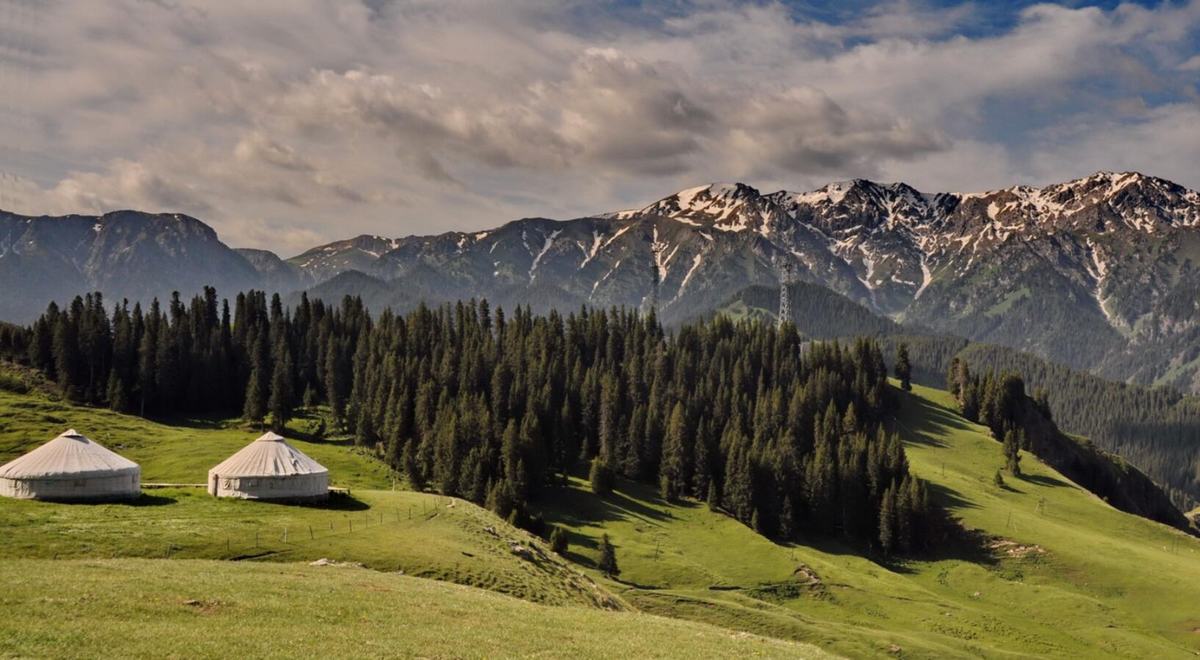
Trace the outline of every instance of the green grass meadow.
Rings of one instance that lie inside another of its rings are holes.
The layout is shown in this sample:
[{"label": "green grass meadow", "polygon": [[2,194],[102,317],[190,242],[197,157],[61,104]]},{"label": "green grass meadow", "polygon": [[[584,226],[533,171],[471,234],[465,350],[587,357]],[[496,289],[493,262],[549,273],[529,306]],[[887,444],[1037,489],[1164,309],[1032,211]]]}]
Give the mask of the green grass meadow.
[{"label": "green grass meadow", "polygon": [[632,612],[612,612],[582,607],[541,605],[481,590],[440,582],[354,568],[202,561],[92,560],[19,560],[0,562],[0,577],[7,586],[0,598],[0,656],[95,658],[130,657],[377,658],[482,658],[495,657],[662,658],[686,656],[698,658],[821,658],[822,652],[805,645],[747,635],[700,624]]},{"label": "green grass meadow", "polygon": [[[1026,454],[1022,475],[997,488],[992,477],[1003,462],[1000,445],[954,412],[947,392],[918,387],[903,397],[896,426],[904,435],[911,465],[951,513],[989,542],[944,549],[938,557],[885,563],[828,539],[812,538],[793,545],[775,543],[699,502],[664,503],[649,486],[622,482],[612,496],[597,498],[579,478],[541,499],[542,513],[571,532],[566,559],[549,552],[545,544],[466,501],[397,489],[392,472],[373,457],[341,441],[293,440],[295,445],[330,468],[333,483],[351,490],[323,505],[291,505],[211,498],[200,488],[154,488],[132,504],[64,504],[0,499],[0,574],[8,587],[0,597],[0,656],[143,657],[291,657],[302,653],[328,656],[775,657],[1055,657],[1182,658],[1200,654],[1200,542],[1175,530],[1117,511]],[[73,427],[142,464],[144,482],[203,483],[207,469],[255,438],[257,432],[223,420],[148,421],[99,409],[75,408],[39,395],[0,392],[0,464]],[[622,572],[616,581],[594,571],[601,534],[611,535]],[[352,566],[309,566],[322,557]]]}]

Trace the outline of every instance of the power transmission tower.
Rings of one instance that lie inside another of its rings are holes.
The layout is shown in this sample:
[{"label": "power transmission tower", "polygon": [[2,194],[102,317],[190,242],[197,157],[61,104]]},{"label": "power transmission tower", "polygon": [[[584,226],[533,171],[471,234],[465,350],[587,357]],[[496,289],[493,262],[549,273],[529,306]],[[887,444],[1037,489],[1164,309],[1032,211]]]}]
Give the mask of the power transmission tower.
[{"label": "power transmission tower", "polygon": [[785,323],[792,320],[792,313],[791,309],[789,288],[792,283],[794,272],[793,266],[789,261],[784,261],[778,268],[778,276],[780,287],[780,295],[777,320],[777,328],[782,329]]},{"label": "power transmission tower", "polygon": [[654,266],[652,270],[652,278],[651,289],[643,301],[643,315],[648,315],[652,310],[657,316],[659,294],[661,279],[660,269],[661,259],[661,255],[665,248],[665,244],[656,242],[652,244],[651,250],[654,258]]}]

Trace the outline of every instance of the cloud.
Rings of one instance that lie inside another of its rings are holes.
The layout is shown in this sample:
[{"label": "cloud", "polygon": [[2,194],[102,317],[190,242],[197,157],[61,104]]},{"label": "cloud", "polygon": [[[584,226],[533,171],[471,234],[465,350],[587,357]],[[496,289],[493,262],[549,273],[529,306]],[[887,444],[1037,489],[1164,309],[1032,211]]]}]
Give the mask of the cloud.
[{"label": "cloud", "polygon": [[1191,72],[1200,71],[1200,54],[1191,57],[1179,64],[1176,68],[1180,71]]},{"label": "cloud", "polygon": [[308,161],[297,155],[295,151],[289,147],[280,144],[258,131],[254,131],[241,138],[234,148],[233,155],[239,161],[245,163],[261,163],[294,172],[311,172],[315,169]]},{"label": "cloud", "polygon": [[169,179],[151,170],[141,163],[118,159],[111,162],[104,172],[76,172],[61,180],[50,192],[68,207],[98,212],[129,208],[153,212],[164,211],[182,211],[196,215],[204,215],[213,209],[210,203],[187,184]]},{"label": "cloud", "polygon": [[11,29],[0,24],[0,43],[34,44],[0,64],[21,103],[0,107],[0,161],[11,175],[0,203],[25,212],[102,211],[120,207],[177,210],[203,217],[233,244],[285,249],[359,233],[396,235],[493,226],[519,215],[570,216],[633,205],[703,181],[743,179],[763,187],[813,188],[833,179],[866,176],[910,181],[925,189],[979,189],[1075,177],[1081,168],[1148,170],[1196,187],[1194,129],[1200,68],[1196,53],[1200,1],[1105,9],[1039,4],[1003,16],[1003,25],[989,24],[1001,10],[969,3],[946,9],[910,0],[877,4],[836,19],[780,3],[709,0],[640,7],[569,0],[492,2],[265,0],[256,3],[115,0],[109,3],[36,5],[37,17]]}]

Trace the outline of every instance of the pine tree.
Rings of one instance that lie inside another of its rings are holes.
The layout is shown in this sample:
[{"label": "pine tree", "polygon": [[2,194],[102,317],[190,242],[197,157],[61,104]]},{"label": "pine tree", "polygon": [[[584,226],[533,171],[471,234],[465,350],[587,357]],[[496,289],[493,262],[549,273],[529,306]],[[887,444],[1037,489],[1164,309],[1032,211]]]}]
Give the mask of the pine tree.
[{"label": "pine tree", "polygon": [[268,405],[272,419],[272,426],[274,430],[282,432],[293,415],[292,370],[292,360],[286,341],[282,338],[277,345],[271,380],[271,387]]},{"label": "pine tree", "polygon": [[878,513],[878,523],[880,548],[885,556],[890,556],[896,544],[896,493],[894,485],[887,488],[881,501]]},{"label": "pine tree", "polygon": [[592,491],[596,494],[601,496],[609,494],[612,490],[613,484],[613,479],[611,469],[606,465],[601,457],[598,456],[592,459],[591,467],[589,473],[589,479]]},{"label": "pine tree", "polygon": [[615,548],[612,544],[608,535],[603,533],[600,548],[600,558],[598,564],[598,569],[608,577],[614,578],[620,575],[620,570],[617,561]]},{"label": "pine tree", "polygon": [[1006,433],[1004,437],[1003,448],[1006,461],[1006,469],[1014,476],[1020,476],[1021,472],[1019,451],[1020,447],[1018,434],[1015,430],[1010,428]]},{"label": "pine tree", "polygon": [[903,390],[908,391],[912,390],[911,381],[911,365],[909,359],[908,345],[902,342],[898,345],[895,369],[895,377],[899,379]]},{"label": "pine tree", "polygon": [[506,482],[502,481],[495,481],[489,490],[485,507],[490,510],[498,516],[506,519],[513,513],[515,513],[513,497],[511,491]]},{"label": "pine tree", "polygon": [[660,471],[660,491],[663,498],[669,500],[673,500],[681,493],[688,483],[689,479],[686,469],[689,461],[685,453],[688,445],[686,424],[682,403],[676,403],[669,419],[663,450],[662,461]]},{"label": "pine tree", "polygon": [[342,371],[342,360],[339,351],[339,343],[337,338],[332,332],[329,336],[325,352],[325,363],[323,367],[323,376],[326,400],[330,408],[331,415],[336,425],[342,425],[344,421],[344,379]]},{"label": "pine tree", "polygon": [[565,529],[559,526],[554,526],[549,538],[550,547],[552,551],[561,556],[565,556],[568,551],[569,545],[569,534]]},{"label": "pine tree", "polygon": [[[54,330],[52,350],[59,388],[65,398],[74,401],[81,400],[82,388],[80,369],[82,360],[79,352],[78,335],[78,320],[73,306],[72,314],[59,314],[57,324]],[[82,305],[77,296],[76,303]]]},{"label": "pine tree", "polygon": [[252,371],[247,384],[243,409],[243,418],[249,423],[260,426],[266,414],[265,394],[262,389],[260,376],[257,367]]}]

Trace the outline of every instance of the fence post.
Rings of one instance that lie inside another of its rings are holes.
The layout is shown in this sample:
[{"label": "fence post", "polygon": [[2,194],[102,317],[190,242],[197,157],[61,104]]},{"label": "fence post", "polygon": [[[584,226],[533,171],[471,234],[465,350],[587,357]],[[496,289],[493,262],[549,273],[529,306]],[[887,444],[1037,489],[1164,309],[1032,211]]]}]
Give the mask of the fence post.
[{"label": "fence post", "polygon": [[315,539],[314,535],[313,530],[311,525],[309,525],[308,528],[310,535],[310,540]]},{"label": "fence post", "polygon": [[285,525],[283,532],[283,543],[287,543],[288,537],[288,530],[286,526]]}]

